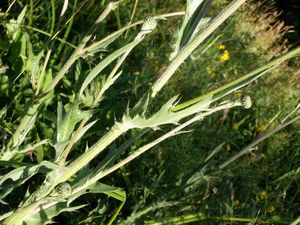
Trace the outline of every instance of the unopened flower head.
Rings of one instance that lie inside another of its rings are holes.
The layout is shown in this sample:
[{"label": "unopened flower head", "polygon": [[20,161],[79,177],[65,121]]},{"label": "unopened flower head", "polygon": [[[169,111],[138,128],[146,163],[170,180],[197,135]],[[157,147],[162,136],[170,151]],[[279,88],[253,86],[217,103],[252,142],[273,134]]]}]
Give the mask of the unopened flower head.
[{"label": "unopened flower head", "polygon": [[72,191],[71,185],[69,183],[65,182],[59,184],[55,187],[54,192],[53,194],[59,197],[63,198],[67,198],[71,195]]},{"label": "unopened flower head", "polygon": [[110,2],[108,6],[109,7],[113,10],[115,10],[118,6],[120,2],[119,1],[117,2]]},{"label": "unopened flower head", "polygon": [[138,35],[137,35],[135,39],[137,40],[139,39],[143,39],[147,34],[151,33],[153,29],[157,26],[157,23],[155,19],[150,17],[149,17],[147,18],[146,18],[142,26],[141,30]]},{"label": "unopened flower head", "polygon": [[157,26],[157,23],[155,19],[151,17],[147,17],[149,18],[146,18],[141,30],[143,31],[150,32]]}]

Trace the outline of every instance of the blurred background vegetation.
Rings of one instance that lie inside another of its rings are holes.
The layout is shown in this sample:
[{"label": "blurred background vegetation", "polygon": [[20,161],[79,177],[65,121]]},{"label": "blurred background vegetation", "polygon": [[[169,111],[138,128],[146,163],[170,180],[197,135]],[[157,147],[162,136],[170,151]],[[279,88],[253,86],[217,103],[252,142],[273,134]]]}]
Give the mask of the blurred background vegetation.
[{"label": "blurred background vegetation", "polygon": [[[145,224],[149,223],[176,224],[184,223],[197,224],[240,224],[242,220],[234,223],[234,218],[242,218],[249,223],[288,224],[300,215],[300,142],[299,121],[279,131],[260,144],[249,154],[245,155],[223,170],[215,169],[224,161],[238,152],[244,147],[274,128],[292,112],[299,105],[300,85],[299,57],[281,65],[258,81],[235,93],[234,96],[250,95],[254,101],[251,110],[237,109],[218,113],[192,127],[192,131],[188,131],[169,140],[154,148],[148,153],[105,180],[105,182],[125,189],[127,193],[127,201],[118,218],[118,223],[131,224]],[[179,92],[182,100],[189,99],[209,91],[237,78],[299,44],[299,3],[295,1],[250,1],[212,36],[207,41],[205,47],[197,50],[193,55],[177,72],[157,100],[157,107]],[[116,118],[120,117],[128,104],[133,104],[145,90],[162,72],[169,59],[175,34],[181,23],[180,16],[160,21],[156,31],[133,51],[123,68],[125,75],[105,96],[105,107],[97,112],[105,119],[94,126],[90,141],[103,134]],[[13,131],[14,125],[24,110],[20,105],[29,99],[28,86],[28,78],[22,76],[24,57],[28,57],[28,52],[43,48],[43,43],[48,42],[48,36],[39,31],[55,32],[49,11],[51,10],[50,3],[39,1],[33,1],[34,15],[28,15],[24,29],[30,41],[25,51],[17,41],[8,48],[9,37],[5,36],[3,27],[0,28],[1,70],[0,102],[11,102],[4,115],[1,114],[1,139],[6,139]],[[127,24],[130,20],[135,21],[146,17],[169,12],[183,11],[185,7],[185,0],[139,0],[134,15],[133,10],[135,1],[123,1],[118,10],[101,26],[95,37],[104,37],[110,32]],[[67,213],[58,216],[55,221],[61,224],[102,224],[111,217],[117,203],[107,197],[90,194],[79,200],[90,205],[71,215]],[[74,21],[74,26],[67,38],[69,43],[76,43],[108,1],[89,1],[86,7],[81,8]],[[41,115],[42,119],[31,134],[32,139],[52,138],[55,129],[54,120],[57,109],[48,106]],[[74,88],[71,71],[59,88],[63,94],[55,97],[67,103],[66,96],[71,96]],[[106,50],[92,57],[84,59],[73,71],[78,72],[77,77],[105,55]],[[213,16],[231,1],[225,0],[215,0],[207,16]],[[54,72],[56,64],[63,62],[73,47],[68,47],[61,52],[57,51],[56,60],[52,63]],[[138,28],[132,29],[111,48],[117,48],[133,38]],[[52,151],[49,147],[32,159],[28,155],[27,162],[51,158]],[[16,18],[27,1],[17,1],[10,13],[9,18]],[[160,134],[156,132],[148,135],[131,147],[132,151]],[[5,11],[11,1],[1,1],[1,12]],[[214,150],[219,152],[207,164],[207,158]],[[20,86],[13,86],[15,79],[23,79]],[[75,10],[81,1],[71,1]],[[17,202],[18,195],[9,196]],[[1,205],[0,210],[6,211],[5,205]],[[76,149],[73,154],[81,154]],[[58,43],[54,48],[59,49]],[[124,140],[131,135],[127,134]]]}]

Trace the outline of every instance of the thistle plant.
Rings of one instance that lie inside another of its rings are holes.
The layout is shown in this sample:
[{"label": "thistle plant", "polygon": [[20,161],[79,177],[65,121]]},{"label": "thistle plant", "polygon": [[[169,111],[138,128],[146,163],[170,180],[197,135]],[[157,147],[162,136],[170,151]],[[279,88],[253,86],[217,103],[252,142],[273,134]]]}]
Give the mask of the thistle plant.
[{"label": "thistle plant", "polygon": [[[187,0],[187,12],[178,12],[155,16],[128,25],[99,40],[92,40],[96,31],[110,14],[119,7],[120,2],[109,2],[92,26],[77,44],[65,42],[75,16],[78,12],[74,6],[71,14],[64,26],[56,29],[52,27],[49,41],[37,55],[32,49],[32,45],[27,32],[21,28],[26,26],[27,20],[32,21],[32,5],[24,7],[17,20],[5,20],[2,24],[12,45],[16,42],[21,42],[28,52],[23,52],[22,71],[20,78],[15,78],[16,82],[25,82],[24,74],[29,77],[30,96],[27,100],[25,115],[17,121],[18,124],[2,147],[0,164],[8,168],[8,172],[0,178],[1,192],[1,202],[5,203],[5,198],[17,188],[34,179],[35,175],[42,174],[43,181],[33,189],[24,194],[23,199],[19,204],[17,208],[8,212],[0,217],[2,224],[45,224],[51,222],[53,218],[63,212],[79,210],[87,205],[76,204],[76,200],[81,196],[88,193],[103,193],[122,202],[108,221],[110,225],[115,219],[126,201],[126,193],[123,189],[101,183],[102,179],[134,160],[153,147],[181,132],[190,125],[203,120],[213,113],[236,107],[243,107],[247,109],[251,107],[251,99],[248,95],[241,99],[227,100],[222,98],[254,81],[288,59],[299,55],[300,48],[294,49],[282,56],[277,58],[229,83],[207,93],[184,102],[180,102],[179,95],[173,97],[163,104],[156,112],[152,113],[149,108],[163,88],[182,64],[189,59],[194,50],[201,48],[212,34],[243,4],[246,0],[234,0],[214,18],[205,17],[206,11],[212,1],[205,1]],[[133,107],[128,106],[121,118],[115,119],[114,123],[105,134],[90,146],[86,145],[85,150],[75,157],[71,154],[77,144],[88,142],[85,137],[96,123],[105,118],[97,118],[97,111],[103,107],[104,96],[123,75],[122,66],[129,55],[145,38],[151,38],[151,34],[163,19],[184,14],[182,26],[179,30],[175,41],[174,50],[171,54],[169,64],[166,69],[136,103]],[[99,53],[102,49],[106,49],[120,38],[127,30],[142,24],[140,31],[125,45],[113,51],[108,51],[107,55],[96,63],[80,80],[68,78],[69,71],[73,72],[72,67],[80,67],[80,62]],[[33,141],[30,137],[36,125],[42,121],[43,110],[49,106],[56,106],[56,129],[51,140],[47,139]],[[151,130],[155,131],[163,127],[169,127],[169,130],[154,140],[142,146],[122,159],[120,157],[130,145]],[[47,146],[55,152],[54,157],[32,164],[25,162],[24,157],[39,148],[44,148]],[[65,93],[59,93],[58,85],[71,83],[75,82],[80,87],[68,95],[68,102],[64,103],[57,96]],[[120,147],[108,149],[111,145],[123,135],[133,129],[138,130],[137,134],[123,143]],[[58,64],[58,70],[55,63],[59,58],[59,50],[73,48],[68,59]],[[68,1],[64,1],[59,20],[61,26],[69,9]],[[90,166],[95,158],[108,152],[95,167]],[[64,27],[67,27],[64,35],[65,39],[58,38]],[[55,41],[60,42],[58,51],[54,52]],[[52,8],[55,8],[55,1],[51,1]],[[84,6],[88,2],[84,0],[80,7]],[[55,12],[51,19],[55,22]],[[107,77],[103,72],[109,71]],[[224,163],[219,168],[226,167]],[[5,111],[7,106],[0,109]],[[79,2],[74,1],[75,6]]]}]

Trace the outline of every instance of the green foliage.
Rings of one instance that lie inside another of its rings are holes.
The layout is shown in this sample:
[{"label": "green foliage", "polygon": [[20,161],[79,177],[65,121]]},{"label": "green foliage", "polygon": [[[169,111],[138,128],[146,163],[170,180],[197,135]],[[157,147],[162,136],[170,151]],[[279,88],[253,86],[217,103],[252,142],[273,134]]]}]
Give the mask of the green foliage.
[{"label": "green foliage", "polygon": [[[245,0],[234,0],[223,10],[215,9],[215,15],[204,16],[212,1],[188,1],[187,11],[154,16],[135,23],[132,19],[139,4],[136,0],[133,12],[128,13],[126,1],[115,2],[105,1],[99,2],[75,1],[11,1],[1,17],[0,101],[7,102],[1,108],[1,167],[0,188],[1,204],[8,206],[0,209],[2,214],[0,218],[3,224],[47,224],[60,221],[72,214],[80,212],[79,219],[73,219],[63,224],[82,223],[111,224],[116,220],[120,223],[181,224],[195,221],[252,222],[257,213],[248,206],[256,191],[257,205],[262,205],[269,191],[263,191],[258,184],[243,198],[245,213],[240,216],[232,216],[238,203],[234,193],[230,202],[227,196],[241,175],[251,176],[250,171],[241,156],[253,153],[254,147],[267,138],[299,119],[297,108],[280,123],[239,151],[231,153],[230,148],[242,140],[240,146],[250,141],[256,134],[253,115],[238,111],[232,120],[240,119],[231,138],[231,126],[225,119],[229,111],[234,107],[250,108],[252,104],[250,96],[228,96],[277,68],[286,61],[300,54],[300,48],[295,48],[273,59],[262,60],[258,53],[248,51],[240,63],[239,55],[234,56],[232,49],[251,42],[252,34],[246,34],[230,45],[222,42],[237,32],[237,17],[230,18],[243,4]],[[169,17],[185,15],[175,39],[173,53],[169,56],[172,49],[166,49],[167,40],[157,52],[153,47],[144,47],[150,42],[154,46],[165,40],[171,39],[163,29]],[[159,160],[153,160],[146,157],[141,165],[136,166],[138,157],[156,146],[167,148],[178,148],[173,155],[159,150]],[[157,77],[147,77],[143,56],[153,59],[152,52],[159,54]],[[294,170],[286,171],[274,180],[266,188],[297,175],[297,161],[290,167]],[[213,128],[218,112],[223,112],[222,122],[226,125],[220,136]],[[261,216],[256,221],[284,222],[292,218]],[[198,146],[214,150],[196,155],[192,150]],[[238,161],[244,173],[234,173],[239,167],[235,165],[227,171],[227,167]],[[251,70],[244,68],[250,58],[253,63]],[[198,132],[188,132],[183,130],[192,125]],[[210,198],[218,193],[222,201]],[[203,126],[202,130],[194,124],[200,121]],[[178,73],[190,75],[182,78],[178,77]],[[144,190],[135,196],[136,188]],[[143,76],[135,76],[136,68]],[[281,187],[286,191],[292,184]],[[138,33],[135,28],[141,24],[141,29]],[[202,73],[202,77],[197,77],[197,70]],[[254,91],[249,88],[247,92],[253,95]],[[254,104],[260,103],[255,95]],[[159,39],[157,34],[166,35]],[[196,138],[199,131],[202,138]],[[113,174],[117,169],[122,173]],[[182,100],[177,96],[182,92]],[[221,25],[224,30],[217,30]],[[225,146],[229,152],[224,153]],[[203,79],[204,74],[210,77]]]}]

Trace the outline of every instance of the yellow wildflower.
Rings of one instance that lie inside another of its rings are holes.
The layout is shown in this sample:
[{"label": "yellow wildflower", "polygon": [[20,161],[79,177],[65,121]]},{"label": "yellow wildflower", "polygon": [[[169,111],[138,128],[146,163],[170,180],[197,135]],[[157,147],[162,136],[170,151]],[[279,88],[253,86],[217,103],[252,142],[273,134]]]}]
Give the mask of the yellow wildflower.
[{"label": "yellow wildflower", "polygon": [[236,199],[237,200],[233,200],[233,205],[236,206],[240,205],[240,201]]},{"label": "yellow wildflower", "polygon": [[213,71],[210,75],[211,78],[215,78],[216,76],[216,75]]},{"label": "yellow wildflower", "polygon": [[269,206],[268,209],[268,213],[272,213],[277,209],[273,206]]},{"label": "yellow wildflower", "polygon": [[236,130],[239,128],[239,123],[235,122],[234,122],[232,126],[233,129]]},{"label": "yellow wildflower", "polygon": [[220,61],[223,62],[229,60],[230,56],[229,57],[229,53],[226,49],[221,57],[220,55]]},{"label": "yellow wildflower", "polygon": [[234,95],[239,98],[241,98],[242,94],[242,91],[240,90],[238,90],[234,92]]},{"label": "yellow wildflower", "polygon": [[225,45],[224,44],[220,44],[218,47],[218,49],[225,49]]},{"label": "yellow wildflower", "polygon": [[258,201],[266,200],[268,197],[268,193],[265,191],[263,191],[259,193],[256,198]]},{"label": "yellow wildflower", "polygon": [[212,73],[212,70],[210,66],[207,66],[206,69],[207,73],[210,74]]},{"label": "yellow wildflower", "polygon": [[207,66],[206,69],[207,73],[209,74],[211,78],[215,78],[216,75],[215,71],[214,73],[210,66]]},{"label": "yellow wildflower", "polygon": [[231,149],[231,145],[229,144],[226,145],[226,150],[229,152]]},{"label": "yellow wildflower", "polygon": [[265,130],[265,126],[263,124],[259,124],[259,126],[258,124],[256,128],[257,132],[263,132]]}]

